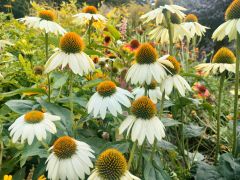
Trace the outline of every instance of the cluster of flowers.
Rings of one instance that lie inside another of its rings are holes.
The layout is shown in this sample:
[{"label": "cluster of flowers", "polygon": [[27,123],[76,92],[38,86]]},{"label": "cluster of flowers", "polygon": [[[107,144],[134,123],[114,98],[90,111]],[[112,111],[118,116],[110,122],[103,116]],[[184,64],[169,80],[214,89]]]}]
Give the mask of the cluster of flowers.
[{"label": "cluster of flowers", "polygon": [[[191,88],[186,80],[179,74],[181,70],[181,65],[173,55],[166,55],[159,58],[156,50],[150,43],[143,43],[135,50],[135,61],[126,73],[126,81],[133,85],[140,85],[132,91],[132,93],[119,87],[112,81],[103,81],[97,86],[96,91],[90,99],[87,105],[88,114],[93,114],[93,117],[100,117],[104,120],[108,112],[116,117],[119,114],[123,114],[123,108],[130,108],[131,112],[122,123],[119,128],[119,133],[123,135],[126,130],[126,137],[130,136],[132,141],[142,145],[145,139],[152,145],[158,140],[159,141],[165,137],[165,128],[157,114],[156,104],[159,100],[168,99],[174,88],[178,91],[181,96],[185,96],[186,91],[191,91]],[[73,32],[66,32],[61,26],[54,22],[55,17],[51,11],[46,10],[40,12],[38,17],[27,17],[20,20],[30,27],[42,29],[46,34],[50,32],[63,35],[60,41],[60,45],[59,50],[52,55],[48,60],[45,66],[45,73],[49,73],[55,69],[61,66],[61,70],[67,67],[75,74],[82,76],[94,71],[95,66],[92,60],[87,54],[83,52],[84,47],[84,43],[81,37],[77,34]],[[92,158],[95,158],[94,152],[89,145],[85,143],[68,136],[64,136],[57,139],[50,149],[52,152],[47,160],[47,164],[48,178],[53,179],[84,179],[85,174],[90,174],[90,168],[93,168]],[[197,18],[193,15],[187,17],[184,24],[181,22],[185,15],[182,11],[186,9],[179,6],[173,5],[164,5],[142,16],[141,18],[147,18],[146,22],[155,19],[158,27],[151,32],[152,37],[158,40],[169,43],[167,26],[169,25],[169,19],[171,19],[170,23],[173,27],[173,42],[177,42],[185,37],[190,38],[196,35],[202,35],[205,31],[207,27],[202,26],[197,22]],[[57,132],[54,122],[60,120],[60,117],[48,113],[44,113],[40,111],[34,110],[23,115],[16,120],[9,128],[14,143],[20,140],[22,144],[26,139],[29,145],[31,145],[35,137],[40,141],[45,140],[48,132],[53,134]],[[109,149],[100,154],[95,164],[95,168],[92,172],[88,179],[100,180],[105,179],[140,179],[131,174],[128,170],[126,160],[120,152],[114,149]],[[195,69],[203,71],[206,76],[210,73],[217,74],[221,73],[225,71],[231,72],[235,72],[235,64],[236,59],[233,53],[227,48],[221,48],[214,56],[212,62],[198,65]],[[82,13],[75,15],[76,21],[83,23],[106,21],[105,17],[97,13],[97,9],[91,6],[85,8]],[[232,25],[238,23],[234,20],[227,24]],[[132,103],[130,99],[135,99]]]}]

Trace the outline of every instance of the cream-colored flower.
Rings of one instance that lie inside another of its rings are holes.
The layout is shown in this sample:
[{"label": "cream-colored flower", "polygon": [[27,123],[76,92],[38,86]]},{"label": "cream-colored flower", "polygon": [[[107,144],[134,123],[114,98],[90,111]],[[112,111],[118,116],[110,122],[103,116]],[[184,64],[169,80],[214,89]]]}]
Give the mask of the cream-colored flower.
[{"label": "cream-colored flower", "polygon": [[206,33],[206,29],[211,29],[207,27],[202,25],[198,22],[198,19],[196,15],[192,14],[188,14],[185,18],[185,21],[184,26],[191,34],[191,38],[195,36],[197,36],[201,37]]},{"label": "cream-colored flower", "polygon": [[88,24],[90,21],[94,21],[91,23],[96,23],[96,22],[104,24],[106,24],[107,20],[103,15],[99,14],[97,14],[97,8],[93,6],[85,6],[87,7],[83,8],[83,12],[75,15],[73,17],[75,18],[75,22],[79,23],[80,24]]},{"label": "cream-colored flower", "polygon": [[232,51],[227,48],[223,47],[224,48],[219,49],[217,53],[214,56],[211,63],[203,63],[196,66],[195,68],[197,71],[201,70],[204,74],[206,76],[210,74],[215,74],[215,75],[223,73],[225,71],[235,73],[236,63],[235,65],[236,59],[236,58]]},{"label": "cream-colored flower", "polygon": [[135,56],[136,63],[133,64],[128,71],[126,75],[126,80],[131,82],[131,84],[145,84],[143,83],[149,84],[153,81],[155,81],[159,83],[167,76],[165,65],[172,66],[169,62],[157,58],[157,52],[155,48],[153,48],[151,44],[145,43],[140,46],[137,50]]},{"label": "cream-colored flower", "polygon": [[44,10],[39,12],[39,17],[29,17],[19,18],[20,22],[24,22],[24,24],[31,28],[40,29],[45,31],[45,33],[49,33],[49,32],[53,33],[57,35],[59,34],[62,35],[66,33],[66,30],[60,26],[60,25],[55,22],[54,23],[55,16],[53,12],[49,10]]},{"label": "cream-colored flower", "polygon": [[101,83],[100,83],[97,88],[97,92],[91,97],[87,105],[89,115],[92,111],[95,118],[99,115],[100,115],[102,119],[104,119],[108,110],[112,115],[116,117],[117,113],[122,114],[122,109],[121,105],[125,106],[127,108],[131,106],[131,101],[130,103],[129,97],[133,98],[133,97],[129,91],[123,89],[116,86],[116,84],[111,81],[105,81]]},{"label": "cream-colored flower", "polygon": [[122,153],[115,149],[108,149],[106,150],[100,154],[96,162],[96,166],[92,173],[89,177],[88,180],[108,180],[112,179],[121,180],[139,180],[141,179],[131,174],[127,169],[127,163],[125,158]]},{"label": "cream-colored flower", "polygon": [[[136,97],[134,98],[137,99],[140,97],[145,95],[145,94],[156,104],[158,100],[161,100],[162,98],[162,93],[160,87],[158,87],[156,82],[153,81],[150,85],[143,85],[134,89],[133,90],[132,94]],[[169,99],[168,98],[167,95],[165,98]]]},{"label": "cream-colored flower", "polygon": [[142,96],[133,102],[131,108],[132,115],[129,115],[122,123],[119,128],[119,133],[122,134],[126,129],[127,131],[127,136],[131,135],[131,139],[133,142],[138,141],[138,145],[142,145],[145,139],[146,138],[150,144],[153,144],[155,139],[160,140],[165,137],[165,128],[163,124],[160,120],[156,115],[157,111],[156,106],[148,97],[144,96]]},{"label": "cream-colored flower", "polygon": [[162,23],[165,18],[164,11],[167,11],[171,13],[175,14],[181,19],[182,19],[186,16],[185,15],[182,11],[186,11],[186,9],[180,6],[176,5],[163,5],[165,6],[160,6],[160,7],[145,14],[140,17],[142,19],[147,19],[143,22],[146,23],[152,20],[156,19],[156,25],[162,24]]},{"label": "cream-colored flower", "polygon": [[12,135],[12,140],[14,143],[18,141],[18,139],[21,139],[21,143],[23,143],[27,139],[28,144],[31,145],[33,141],[35,136],[40,141],[45,140],[47,136],[47,131],[53,134],[55,134],[57,131],[54,121],[56,121],[61,120],[59,116],[52,115],[48,113],[44,113],[39,111],[31,111],[21,116],[9,127],[10,135],[11,137]]},{"label": "cream-colored flower", "polygon": [[181,96],[185,96],[186,90],[191,91],[191,88],[187,81],[181,76],[179,74],[181,66],[179,62],[174,58],[176,57],[170,56],[164,56],[167,58],[164,60],[169,61],[173,64],[174,68],[168,67],[168,70],[172,73],[165,78],[161,85],[161,90],[164,91],[165,91],[166,95],[170,95],[173,90],[173,88],[177,89],[179,93]]},{"label": "cream-colored flower", "polygon": [[213,39],[219,41],[223,40],[226,36],[229,38],[229,41],[235,40],[237,37],[237,32],[240,33],[240,0],[234,0],[229,6],[226,11],[225,14],[225,22],[218,27],[214,32],[212,36]]},{"label": "cream-colored flower", "polygon": [[92,164],[91,158],[95,158],[93,154],[94,152],[89,145],[83,142],[74,139],[68,136],[64,136],[59,138],[58,138],[50,149],[52,152],[49,156],[46,162],[47,164],[46,169],[48,172],[48,178],[52,180],[66,180],[64,179],[73,180],[83,179],[85,178],[85,174],[90,174],[90,168],[94,167],[93,166],[93,162]]},{"label": "cream-colored flower", "polygon": [[67,33],[61,38],[60,43],[60,50],[59,50],[52,55],[47,62],[45,66],[45,73],[48,73],[60,66],[62,66],[61,69],[65,68],[68,64],[68,67],[72,70],[74,74],[78,74],[82,76],[82,75],[87,74],[90,72],[94,71],[95,67],[93,62],[91,58],[86,54],[83,52],[84,46],[84,45],[83,41],[79,35],[73,32],[68,32],[70,33]]},{"label": "cream-colored flower", "polygon": [[[162,25],[158,25],[158,26],[151,31],[150,30],[149,36],[150,34],[150,39],[157,41],[155,42],[160,42],[162,44],[169,43],[169,32],[166,26]],[[183,40],[186,36],[187,39],[190,39],[191,35],[190,31],[185,27],[185,23],[181,23],[179,24],[172,24],[173,36],[173,43],[176,43]]]}]

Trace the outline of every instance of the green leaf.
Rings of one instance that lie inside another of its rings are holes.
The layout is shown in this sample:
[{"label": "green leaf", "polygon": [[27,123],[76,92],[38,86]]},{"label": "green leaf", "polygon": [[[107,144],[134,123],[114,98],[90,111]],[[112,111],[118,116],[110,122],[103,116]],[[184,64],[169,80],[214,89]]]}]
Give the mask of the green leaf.
[{"label": "green leaf", "polygon": [[47,111],[53,114],[61,117],[61,121],[64,125],[69,135],[72,135],[72,119],[70,110],[67,109],[55,104],[50,103],[40,99],[36,100],[45,108],[47,109]]},{"label": "green leaf", "polygon": [[114,40],[119,40],[121,37],[121,35],[119,31],[113,26],[109,24],[107,24],[106,27],[108,30],[108,32],[112,33],[110,34],[116,39]]},{"label": "green leaf", "polygon": [[35,79],[35,75],[33,73],[30,61],[25,60],[21,54],[19,54],[18,58],[20,63],[23,68],[24,72],[26,73],[27,77],[29,77],[33,79]]},{"label": "green leaf", "polygon": [[100,52],[89,48],[85,48],[84,52],[89,55],[96,55],[102,57],[105,55]]},{"label": "green leaf", "polygon": [[212,113],[214,109],[212,105],[210,103],[206,102],[202,104],[202,105],[204,109],[205,110],[206,110],[211,113]]},{"label": "green leaf", "polygon": [[13,111],[20,114],[25,114],[25,113],[30,111],[32,110],[34,105],[35,105],[37,104],[33,101],[29,100],[10,100],[5,103],[12,111]]},{"label": "green leaf", "polygon": [[22,168],[25,164],[28,158],[34,156],[39,156],[41,158],[47,158],[48,156],[48,151],[46,149],[42,149],[40,148],[41,144],[40,144],[36,141],[31,145],[30,146],[28,145],[24,146],[23,151],[21,153],[20,161],[20,165]]},{"label": "green leaf", "polygon": [[37,178],[44,174],[46,167],[46,159],[44,158],[42,159],[41,159],[39,164],[38,164],[34,170],[33,178],[31,179],[39,179]]},{"label": "green leaf", "polygon": [[26,175],[26,167],[24,167],[20,169],[13,175],[13,179],[24,180]]},{"label": "green leaf", "polygon": [[[87,103],[87,100],[81,97],[75,97],[77,96],[73,97],[72,100],[74,103],[78,104],[83,107],[86,107]],[[71,99],[71,98],[67,97],[66,97],[59,99],[58,102],[63,103],[69,103]]]},{"label": "green leaf", "polygon": [[157,155],[156,155],[151,163],[150,159],[149,161],[149,156],[144,156],[144,174],[144,179],[147,180],[171,180],[171,178],[165,170],[164,170],[162,165],[160,161],[160,157]]},{"label": "green leaf", "polygon": [[162,140],[158,142],[157,145],[159,147],[166,150],[173,150],[177,149],[177,147],[171,143],[167,141],[163,140]]},{"label": "green leaf", "polygon": [[161,120],[165,127],[176,126],[180,124],[181,124],[181,123],[173,119],[167,118],[162,118]]},{"label": "green leaf", "polygon": [[219,161],[219,165],[218,170],[226,179],[231,180],[235,180],[240,179],[240,159],[234,159],[232,155],[233,154],[228,153],[224,153],[226,154],[221,155]]},{"label": "green leaf", "polygon": [[196,125],[191,124],[189,125],[184,125],[183,128],[184,136],[188,138],[197,137],[201,136],[202,132],[203,134],[204,128],[205,127],[201,127]]},{"label": "green leaf", "polygon": [[67,81],[68,80],[68,76],[69,75],[65,74],[63,76],[58,78],[54,83],[52,87],[52,88],[57,89],[64,85]]},{"label": "green leaf", "polygon": [[115,142],[110,142],[106,143],[102,149],[102,151],[103,151],[109,148],[113,148],[117,149],[123,153],[129,152],[128,151],[130,144],[129,142],[123,141],[117,141]]},{"label": "green leaf", "polygon": [[194,176],[195,178],[193,179],[200,180],[228,180],[224,178],[223,177],[219,172],[218,172],[216,167],[214,166],[212,166],[204,162],[199,162],[198,161],[197,166],[196,172]]},{"label": "green leaf", "polygon": [[183,97],[179,97],[181,98],[178,98],[176,103],[175,103],[177,107],[182,107],[193,104],[194,105],[198,106],[200,104],[199,100],[191,98]]},{"label": "green leaf", "polygon": [[84,84],[82,88],[86,89],[91,88],[96,86],[101,82],[104,80],[100,79],[95,79],[90,81],[89,81],[85,84]]},{"label": "green leaf", "polygon": [[10,92],[5,93],[1,93],[0,96],[0,98],[8,97],[13,96],[18,94],[27,93],[36,93],[43,94],[47,94],[46,91],[40,88],[20,88],[22,89],[18,89]]}]

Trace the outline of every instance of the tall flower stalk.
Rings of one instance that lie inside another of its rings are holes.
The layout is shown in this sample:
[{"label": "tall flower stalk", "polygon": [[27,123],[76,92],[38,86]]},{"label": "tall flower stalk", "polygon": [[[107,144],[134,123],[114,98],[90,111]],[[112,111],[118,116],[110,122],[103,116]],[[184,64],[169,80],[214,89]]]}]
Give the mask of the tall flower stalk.
[{"label": "tall flower stalk", "polygon": [[88,27],[88,45],[92,44],[91,43],[91,33],[93,21],[93,17],[89,22]]},{"label": "tall flower stalk", "polygon": [[[48,56],[49,52],[48,54],[49,46],[48,48],[49,44],[49,37],[48,33],[45,33],[45,51],[46,63],[48,60],[49,54]],[[48,100],[50,103],[51,99],[51,85],[50,76],[48,72],[47,76],[48,90]]]},{"label": "tall flower stalk", "polygon": [[135,151],[137,146],[137,142],[136,140],[133,144],[130,154],[130,157],[129,158],[127,168],[128,166],[128,170],[130,170],[132,162],[134,158]]},{"label": "tall flower stalk", "polygon": [[214,32],[212,38],[215,40],[219,41],[223,40],[226,36],[228,37],[229,41],[236,40],[236,56],[237,56],[235,72],[236,73],[235,78],[235,87],[234,106],[234,112],[233,133],[233,142],[232,153],[236,158],[237,154],[237,150],[236,152],[237,144],[237,133],[238,103],[238,98],[239,78],[239,74],[240,48],[240,34],[239,36],[240,31],[239,27],[240,19],[240,0],[235,0],[231,2],[231,3],[228,7],[225,13],[225,22],[218,27]]},{"label": "tall flower stalk", "polygon": [[217,163],[218,159],[218,155],[220,151],[220,126],[221,122],[220,120],[221,112],[222,96],[223,89],[225,76],[226,76],[226,71],[225,71],[221,74],[220,79],[219,90],[218,99],[217,114],[217,144],[215,156],[215,164]]},{"label": "tall flower stalk", "polygon": [[217,118],[216,116],[217,122],[217,138],[215,158],[215,164],[217,163],[220,146],[220,120],[221,112],[222,94],[224,82],[225,77],[227,72],[231,72],[234,73],[236,64],[235,65],[236,59],[236,58],[233,52],[227,48],[223,47],[219,49],[215,55],[214,55],[211,63],[207,63],[199,64],[200,65],[196,66],[196,70],[200,70],[207,75],[211,73],[211,74],[218,75],[220,74],[220,78],[219,91],[217,109]]},{"label": "tall flower stalk", "polygon": [[235,84],[235,88],[234,105],[234,114],[233,131],[233,147],[232,152],[235,157],[237,156],[237,129],[238,113],[238,97],[239,81],[239,69],[240,53],[240,35],[237,31],[236,48],[236,57],[237,55],[236,62],[236,67]]},{"label": "tall flower stalk", "polygon": [[169,37],[169,54],[172,55],[173,55],[173,34],[171,22],[171,13],[169,12],[167,12],[163,15],[165,15],[165,17],[167,25]]}]

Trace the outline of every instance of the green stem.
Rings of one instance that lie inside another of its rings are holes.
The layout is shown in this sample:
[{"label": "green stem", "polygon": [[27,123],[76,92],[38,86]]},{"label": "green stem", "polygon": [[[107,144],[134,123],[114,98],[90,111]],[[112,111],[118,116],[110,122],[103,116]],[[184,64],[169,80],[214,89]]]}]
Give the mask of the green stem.
[{"label": "green stem", "polygon": [[[45,49],[46,63],[48,60],[48,56],[49,58],[48,52],[49,48],[48,47],[49,42],[48,33],[45,33]],[[51,99],[51,85],[50,76],[48,72],[47,76],[48,90],[48,100],[50,103]]]},{"label": "green stem", "polygon": [[169,41],[170,45],[169,43],[170,47],[169,45],[169,51],[170,55],[173,55],[173,34],[171,22],[171,16],[170,12],[166,12],[165,15],[165,17],[167,25],[169,36]]},{"label": "green stem", "polygon": [[[181,123],[183,124],[180,124],[180,128],[181,138],[179,143],[180,145],[182,154],[183,160],[187,168],[189,169],[189,165],[185,155],[185,142],[184,131],[183,126],[184,122],[183,111],[183,107],[181,107]],[[188,151],[187,152],[188,154]]]},{"label": "green stem", "polygon": [[142,163],[141,164],[142,158],[143,150],[145,142],[145,140],[140,148],[140,151],[138,159],[137,168],[137,172],[141,173],[140,172],[141,165]]},{"label": "green stem", "polygon": [[113,80],[113,61],[111,60],[110,64],[111,62],[111,80]]},{"label": "green stem", "polygon": [[88,31],[88,45],[92,44],[91,43],[91,28],[93,21],[93,20],[92,18],[89,22]]},{"label": "green stem", "polygon": [[137,141],[135,141],[133,145],[131,150],[129,159],[128,164],[128,170],[130,170],[132,162],[134,158],[134,153],[137,145]]},{"label": "green stem", "polygon": [[71,113],[71,117],[73,124],[73,129],[74,137],[76,137],[76,131],[75,133],[76,125],[74,118],[74,111],[73,96],[73,76],[72,72],[69,72],[69,105]]},{"label": "green stem", "polygon": [[[159,115],[158,115],[160,119],[161,120],[163,112],[164,107],[165,95],[165,89],[162,94],[162,97],[160,107]],[[155,138],[154,143],[152,149],[151,156],[150,157],[151,162],[152,161],[154,156],[157,144],[157,140]]]},{"label": "green stem", "polygon": [[189,42],[187,39],[186,44],[186,52],[187,50],[186,55],[186,60],[185,58],[186,66],[186,71],[188,74],[189,66]]},{"label": "green stem", "polygon": [[232,152],[235,158],[237,155],[237,128],[238,112],[238,97],[239,81],[239,69],[240,53],[240,35],[237,31],[236,48],[236,54],[237,58],[236,62],[236,66],[235,83],[235,88],[234,105],[234,113],[233,130],[233,145]]},{"label": "green stem", "polygon": [[192,40],[192,42],[193,48],[192,46],[193,53],[193,57],[192,57],[195,61],[197,57],[196,56],[196,51],[195,53],[196,47],[196,36],[194,36]]},{"label": "green stem", "polygon": [[223,88],[225,76],[227,74],[225,74],[226,72],[225,71],[221,74],[220,79],[219,90],[218,99],[217,114],[217,118],[216,116],[217,122],[217,143],[215,157],[215,164],[217,164],[218,159],[218,155],[220,151],[220,121],[221,111],[222,95]]},{"label": "green stem", "polygon": [[0,171],[2,168],[2,164],[3,156],[4,146],[3,141],[0,141]]},{"label": "green stem", "polygon": [[204,131],[202,134],[199,142],[198,143],[195,151],[191,162],[191,165],[193,165],[195,157],[196,157],[198,150],[203,139],[204,135],[206,131],[206,127]]}]

